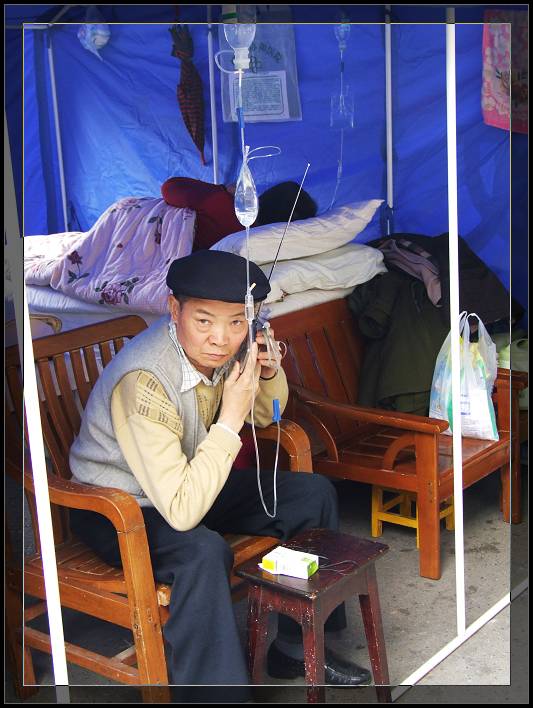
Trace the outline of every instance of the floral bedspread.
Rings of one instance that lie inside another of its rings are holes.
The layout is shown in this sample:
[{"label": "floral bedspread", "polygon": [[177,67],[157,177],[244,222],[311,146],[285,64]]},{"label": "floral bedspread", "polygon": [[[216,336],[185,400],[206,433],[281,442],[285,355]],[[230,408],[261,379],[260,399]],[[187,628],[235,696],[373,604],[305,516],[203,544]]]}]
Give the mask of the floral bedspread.
[{"label": "floral bedspread", "polygon": [[194,235],[195,213],[188,209],[180,209],[167,205],[162,198],[127,198],[118,201],[108,208],[89,231],[24,238],[24,267],[26,284],[47,285],[70,296],[92,302],[156,314],[165,313],[168,291],[165,281],[170,261],[191,253]]}]

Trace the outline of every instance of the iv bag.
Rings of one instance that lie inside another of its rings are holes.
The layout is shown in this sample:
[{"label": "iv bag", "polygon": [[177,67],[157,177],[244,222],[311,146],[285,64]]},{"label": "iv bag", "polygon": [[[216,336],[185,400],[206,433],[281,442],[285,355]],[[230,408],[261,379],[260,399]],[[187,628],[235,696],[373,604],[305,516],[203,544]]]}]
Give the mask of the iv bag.
[{"label": "iv bag", "polygon": [[235,214],[239,222],[245,227],[251,226],[256,221],[258,214],[258,200],[256,187],[247,163],[248,146],[237,182],[234,197]]}]

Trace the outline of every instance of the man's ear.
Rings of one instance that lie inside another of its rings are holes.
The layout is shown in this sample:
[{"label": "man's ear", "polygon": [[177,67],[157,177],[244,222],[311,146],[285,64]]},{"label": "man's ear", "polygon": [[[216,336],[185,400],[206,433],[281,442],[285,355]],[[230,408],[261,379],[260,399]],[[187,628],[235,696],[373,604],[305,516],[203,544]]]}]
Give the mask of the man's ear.
[{"label": "man's ear", "polygon": [[169,295],[168,300],[168,308],[171,315],[173,321],[176,322],[179,317],[181,311],[181,307],[179,302],[173,295]]}]

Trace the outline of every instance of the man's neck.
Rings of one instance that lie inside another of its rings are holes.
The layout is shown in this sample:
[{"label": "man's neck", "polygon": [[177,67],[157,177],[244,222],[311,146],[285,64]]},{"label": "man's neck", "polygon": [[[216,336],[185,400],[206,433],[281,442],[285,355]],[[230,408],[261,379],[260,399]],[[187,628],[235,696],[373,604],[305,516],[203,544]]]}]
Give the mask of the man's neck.
[{"label": "man's neck", "polygon": [[205,367],[199,364],[193,359],[189,355],[183,346],[179,338],[177,330],[175,323],[173,323],[174,330],[176,338],[184,354],[192,366],[200,373],[205,376],[210,380],[212,380],[214,373],[215,369],[210,367]]}]

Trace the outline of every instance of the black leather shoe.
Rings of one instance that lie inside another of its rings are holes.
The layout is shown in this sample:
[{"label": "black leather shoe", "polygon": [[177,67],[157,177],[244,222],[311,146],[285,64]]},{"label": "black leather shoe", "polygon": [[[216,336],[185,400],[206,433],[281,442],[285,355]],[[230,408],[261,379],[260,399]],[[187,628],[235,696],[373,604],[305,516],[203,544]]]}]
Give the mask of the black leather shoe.
[{"label": "black leather shoe", "polygon": [[[325,654],[325,684],[347,686],[368,685],[371,681],[371,675],[368,670],[340,657],[326,647]],[[268,672],[271,677],[293,679],[305,675],[305,666],[304,661],[288,656],[280,651],[274,643],[270,647],[267,657]]]}]

